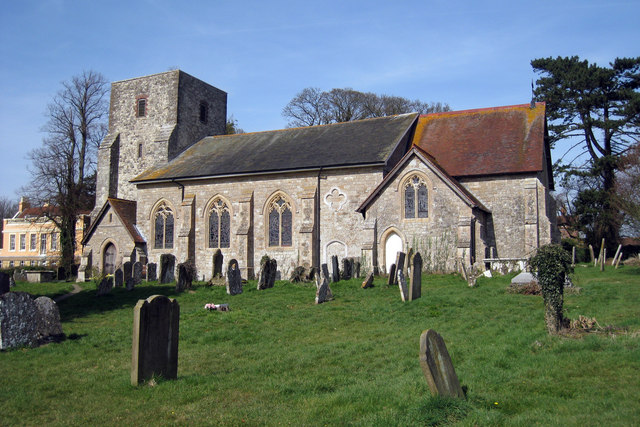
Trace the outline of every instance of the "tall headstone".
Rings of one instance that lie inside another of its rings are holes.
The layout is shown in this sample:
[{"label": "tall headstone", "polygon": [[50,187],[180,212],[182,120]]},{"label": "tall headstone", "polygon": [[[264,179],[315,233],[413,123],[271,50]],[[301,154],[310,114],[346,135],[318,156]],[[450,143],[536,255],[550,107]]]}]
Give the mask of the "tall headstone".
[{"label": "tall headstone", "polygon": [[405,259],[403,271],[405,275],[405,278],[411,278],[410,273],[412,266],[412,257],[414,256],[414,252],[413,248],[410,248],[405,257]]},{"label": "tall headstone", "polygon": [[223,257],[222,253],[220,249],[217,249],[214,254],[213,257],[213,266],[212,277],[222,277],[223,273]]},{"label": "tall headstone", "polygon": [[157,264],[155,263],[148,263],[147,266],[147,281],[156,281],[157,279]]},{"label": "tall headstone", "polygon": [[406,254],[403,252],[397,252],[396,263],[396,273],[394,276],[394,284],[398,284],[398,280],[399,272],[401,272],[401,270],[404,274],[404,265]]},{"label": "tall headstone", "polygon": [[143,268],[142,263],[137,261],[133,265],[133,279],[134,285],[138,285],[142,283],[142,272]]},{"label": "tall headstone", "polygon": [[178,276],[176,282],[176,292],[180,292],[186,289],[191,289],[192,286],[193,276],[192,272],[194,271],[193,267],[187,262],[178,264],[177,270],[178,272]]},{"label": "tall headstone", "polygon": [[160,284],[170,283],[175,280],[174,269],[175,271],[175,257],[171,254],[162,254],[160,258]]},{"label": "tall headstone", "polygon": [[315,301],[315,304],[321,304],[329,300],[330,291],[329,290],[329,286],[328,282],[326,278],[321,278],[318,275],[317,284],[317,289]]},{"label": "tall headstone", "polygon": [[277,261],[274,259],[272,259],[265,255],[261,260],[261,264],[260,269],[258,280],[257,289],[260,290],[268,289],[273,287],[275,283],[276,274],[277,270]]},{"label": "tall headstone", "polygon": [[25,292],[8,292],[0,296],[0,350],[21,346],[31,346],[36,345],[38,338],[38,321],[39,315],[37,307],[35,303],[29,294]]},{"label": "tall headstone", "polygon": [[128,279],[132,278],[133,276],[133,264],[129,261],[128,261],[123,264],[124,282],[127,283]]},{"label": "tall headstone", "polygon": [[98,285],[98,287],[96,293],[97,296],[102,296],[106,295],[111,292],[111,291],[113,287],[113,277],[111,276],[107,276],[103,278],[102,279]]},{"label": "tall headstone", "polygon": [[60,317],[59,310],[55,301],[50,298],[41,295],[40,297],[36,298],[34,302],[39,314],[37,329],[39,339],[45,339],[49,337],[55,337],[63,334]]},{"label": "tall headstone", "polygon": [[409,301],[409,296],[407,284],[406,279],[402,270],[401,269],[397,271],[397,272],[399,291],[400,289],[401,297],[402,301],[405,302]]},{"label": "tall headstone", "polygon": [[114,287],[122,287],[124,283],[124,278],[123,269],[119,268],[115,270],[114,277]]},{"label": "tall headstone", "polygon": [[340,281],[340,273],[338,265],[338,258],[335,254],[331,257],[332,271],[332,282],[336,282]]},{"label": "tall headstone", "polygon": [[166,379],[177,379],[179,322],[179,305],[177,301],[161,295],[155,295],[143,300],[139,300],[134,309],[131,382],[134,386],[140,384],[156,375],[161,376]]},{"label": "tall headstone", "polygon": [[395,278],[396,274],[396,264],[394,263],[392,263],[389,269],[388,283],[386,283],[390,286],[394,285]]},{"label": "tall headstone", "polygon": [[235,295],[243,293],[241,278],[241,274],[240,269],[238,263],[235,259],[231,259],[228,264],[226,280],[226,287],[228,295]]},{"label": "tall headstone", "polygon": [[348,280],[352,278],[353,268],[353,258],[343,258],[342,261],[342,266],[341,279],[344,280]]},{"label": "tall headstone", "polygon": [[432,394],[458,398],[464,398],[464,394],[455,371],[445,344],[442,338],[436,331],[429,329],[422,333],[420,339],[420,364]]},{"label": "tall headstone", "polygon": [[10,277],[8,274],[0,272],[0,295],[2,295],[10,291],[11,286],[10,281]]},{"label": "tall headstone", "polygon": [[409,300],[411,301],[421,297],[421,283],[422,263],[422,259],[420,253],[416,252],[411,259],[410,277],[409,292]]},{"label": "tall headstone", "polygon": [[352,272],[352,276],[355,278],[360,278],[361,276],[361,263],[359,259],[355,259],[353,265]]},{"label": "tall headstone", "polygon": [[319,275],[321,279],[324,278],[326,278],[329,283],[331,281],[331,277],[329,273],[328,267],[326,263],[325,263],[321,265],[321,274]]},{"label": "tall headstone", "polygon": [[365,289],[373,287],[373,282],[374,276],[373,272],[370,272],[367,276],[365,280],[362,284],[362,288]]}]

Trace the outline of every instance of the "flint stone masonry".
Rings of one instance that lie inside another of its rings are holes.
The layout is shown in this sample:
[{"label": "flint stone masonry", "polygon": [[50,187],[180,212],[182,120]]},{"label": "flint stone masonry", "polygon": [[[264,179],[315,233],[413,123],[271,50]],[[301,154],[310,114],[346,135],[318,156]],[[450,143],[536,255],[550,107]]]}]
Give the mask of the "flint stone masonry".
[{"label": "flint stone masonry", "polygon": [[175,268],[175,257],[171,254],[162,254],[160,258],[160,284],[170,283],[175,280],[174,272]]},{"label": "flint stone masonry", "polygon": [[150,379],[156,374],[166,379],[177,379],[178,355],[179,320],[180,311],[178,302],[165,296],[155,295],[143,300],[139,300],[134,309],[132,356],[131,383],[136,386]]},{"label": "flint stone masonry", "polygon": [[39,339],[45,339],[49,337],[54,337],[62,335],[63,333],[60,317],[59,310],[55,301],[50,298],[44,296],[40,296],[34,301],[39,314],[37,329]]},{"label": "flint stone masonry", "polygon": [[21,346],[33,346],[37,344],[38,338],[38,325],[39,313],[36,304],[28,293],[22,292],[8,292],[0,296],[0,350]]},{"label": "flint stone masonry", "polygon": [[157,264],[155,263],[150,263],[148,264],[147,265],[147,281],[156,281],[157,279]]},{"label": "flint stone masonry", "polygon": [[241,278],[241,274],[240,270],[237,260],[233,259],[228,262],[226,281],[226,287],[228,295],[235,295],[243,293]]},{"label": "flint stone masonry", "polygon": [[436,331],[429,329],[422,333],[420,339],[420,363],[431,392],[434,396],[439,395],[456,398],[464,398],[464,394],[445,344],[442,338]]}]

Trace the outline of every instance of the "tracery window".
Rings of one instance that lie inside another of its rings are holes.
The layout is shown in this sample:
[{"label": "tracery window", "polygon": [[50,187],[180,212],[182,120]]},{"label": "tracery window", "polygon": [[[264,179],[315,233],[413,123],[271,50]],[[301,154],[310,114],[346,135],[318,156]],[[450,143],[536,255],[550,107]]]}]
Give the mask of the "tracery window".
[{"label": "tracery window", "polygon": [[279,195],[273,199],[269,206],[269,228],[268,230],[269,246],[292,246],[292,210],[290,202],[286,200],[283,196]]},{"label": "tracery window", "polygon": [[155,216],[155,249],[173,248],[174,218],[172,211],[165,203],[162,203],[156,211]]},{"label": "tracery window", "polygon": [[229,208],[225,202],[218,197],[211,205],[209,212],[209,248],[230,248],[230,213]]},{"label": "tracery window", "polygon": [[417,218],[428,218],[428,191],[426,182],[415,174],[414,176],[405,181],[404,192],[404,218],[410,219]]}]

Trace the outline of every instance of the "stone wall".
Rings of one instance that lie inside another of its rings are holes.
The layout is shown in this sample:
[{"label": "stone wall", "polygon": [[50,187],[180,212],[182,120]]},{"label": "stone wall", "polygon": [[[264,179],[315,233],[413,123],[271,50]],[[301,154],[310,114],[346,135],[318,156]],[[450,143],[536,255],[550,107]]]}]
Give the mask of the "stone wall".
[{"label": "stone wall", "polygon": [[91,262],[90,266],[102,271],[103,265],[103,259],[102,252],[109,243],[113,243],[116,248],[116,253],[115,268],[121,268],[125,261],[137,261],[131,257],[135,252],[135,245],[131,237],[115,212],[109,206],[103,217],[101,222],[94,230],[90,240],[85,247],[84,253],[87,254],[91,251]]}]

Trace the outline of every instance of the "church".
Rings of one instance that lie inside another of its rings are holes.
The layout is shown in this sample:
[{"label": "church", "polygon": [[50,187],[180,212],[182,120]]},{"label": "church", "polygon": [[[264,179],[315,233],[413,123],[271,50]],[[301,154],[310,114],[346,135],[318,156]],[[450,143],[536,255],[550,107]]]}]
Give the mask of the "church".
[{"label": "church", "polygon": [[182,71],[172,71],[112,83],[108,134],[99,146],[96,203],[84,240],[82,264],[108,275],[125,262],[158,263],[162,254],[173,254],[178,262],[193,262],[200,278],[207,280],[212,277],[214,253],[221,251],[226,262],[236,258],[244,279],[254,279],[264,254],[276,259],[280,276],[285,278],[298,266],[319,266],[330,261],[331,256],[358,258],[366,270],[388,271],[398,251],[420,251],[426,272],[452,272],[462,264],[482,270],[524,261],[539,246],[558,240],[554,203],[550,193],[554,189],[544,103],[538,103],[421,115],[414,113],[318,126],[226,135],[226,93]]}]

